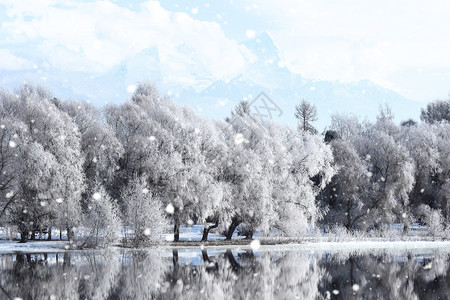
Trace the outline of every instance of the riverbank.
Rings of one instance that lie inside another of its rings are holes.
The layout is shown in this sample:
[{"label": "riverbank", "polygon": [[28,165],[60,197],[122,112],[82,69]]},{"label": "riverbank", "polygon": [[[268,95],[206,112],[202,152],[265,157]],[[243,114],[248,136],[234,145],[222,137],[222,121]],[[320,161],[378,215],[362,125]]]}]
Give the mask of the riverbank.
[{"label": "riverbank", "polygon": [[[339,241],[311,240],[275,240],[271,239],[247,240],[218,241],[202,242],[166,242],[147,246],[139,249],[141,250],[150,249],[183,249],[190,250],[213,249],[223,249],[250,250],[262,252],[267,251],[324,251],[331,252],[340,251],[390,249],[448,249],[450,252],[450,240],[395,240],[382,240],[373,238],[373,239]],[[55,253],[74,250],[67,241],[29,241],[26,243],[19,243],[16,241],[0,240],[0,254],[4,254],[20,252],[23,253]],[[134,248],[123,247],[123,245],[117,245],[109,248],[133,250]]]}]

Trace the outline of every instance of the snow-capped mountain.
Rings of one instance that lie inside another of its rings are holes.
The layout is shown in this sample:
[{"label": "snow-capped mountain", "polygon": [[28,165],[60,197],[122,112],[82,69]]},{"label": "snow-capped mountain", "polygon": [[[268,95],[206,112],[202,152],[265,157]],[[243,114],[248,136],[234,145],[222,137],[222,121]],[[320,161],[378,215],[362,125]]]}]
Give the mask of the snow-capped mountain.
[{"label": "snow-capped mountain", "polygon": [[0,86],[12,89],[17,87],[24,81],[43,84],[52,89],[55,95],[64,98],[88,100],[95,104],[101,105],[107,102],[120,103],[129,97],[133,86],[140,81],[150,79],[165,93],[169,93],[177,103],[189,105],[206,116],[217,119],[228,116],[233,107],[241,100],[246,99],[257,104],[254,99],[262,92],[283,112],[274,115],[275,120],[295,127],[294,108],[304,98],[317,105],[319,119],[316,123],[319,131],[329,124],[330,113],[343,112],[373,119],[378,112],[379,105],[387,102],[391,107],[398,122],[409,118],[418,119],[420,109],[425,104],[409,100],[391,90],[383,88],[366,80],[349,83],[314,80],[305,78],[292,72],[281,64],[279,50],[268,33],[262,33],[242,44],[251,52],[251,57],[242,73],[227,81],[215,79],[199,66],[193,68],[184,81],[193,84],[186,88],[189,84],[179,85],[180,78],[174,80],[173,75],[160,60],[158,48],[145,49],[124,61],[107,72],[96,74],[80,71],[63,71],[50,68],[46,62],[38,62],[33,70],[27,72],[11,71],[0,71]]},{"label": "snow-capped mountain", "polygon": [[268,96],[282,111],[282,115],[276,114],[272,118],[295,127],[294,108],[302,99],[306,99],[315,104],[318,110],[318,120],[315,125],[321,130],[330,123],[330,113],[351,113],[357,116],[374,119],[378,112],[380,104],[388,103],[393,111],[396,121],[412,118],[418,120],[420,109],[425,104],[410,100],[391,90],[383,88],[367,80],[349,83],[314,80],[304,78],[300,75],[291,73],[286,67],[281,65],[279,51],[269,34],[264,33],[244,44],[257,58],[249,64],[245,71],[228,82],[218,80],[199,93],[192,90],[184,90],[177,98],[179,102],[189,104],[200,110],[206,115],[218,117],[224,117],[229,115],[232,108],[241,100],[246,99],[254,104],[259,102],[255,98],[262,92]]}]

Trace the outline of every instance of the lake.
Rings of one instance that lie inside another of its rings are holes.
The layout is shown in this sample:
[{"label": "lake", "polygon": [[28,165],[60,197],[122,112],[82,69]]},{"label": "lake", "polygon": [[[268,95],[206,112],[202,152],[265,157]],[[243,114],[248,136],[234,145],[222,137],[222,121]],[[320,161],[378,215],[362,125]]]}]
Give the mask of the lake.
[{"label": "lake", "polygon": [[0,255],[0,299],[121,299],[431,299],[448,299],[450,292],[450,251],[438,249],[339,251],[283,250],[266,250],[262,247],[257,252],[250,249],[200,248],[181,249],[161,248],[142,250],[69,251],[58,253],[17,253]]}]

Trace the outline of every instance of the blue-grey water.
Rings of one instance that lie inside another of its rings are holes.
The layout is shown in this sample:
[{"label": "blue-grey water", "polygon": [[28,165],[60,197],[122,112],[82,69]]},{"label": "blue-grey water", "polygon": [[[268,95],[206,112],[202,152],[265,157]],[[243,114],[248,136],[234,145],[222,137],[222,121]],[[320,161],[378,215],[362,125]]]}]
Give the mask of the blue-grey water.
[{"label": "blue-grey water", "polygon": [[343,253],[295,251],[264,251],[213,249],[204,250],[196,249],[156,249],[150,250],[71,251],[60,253],[36,253],[32,254],[18,253],[0,255],[0,299],[224,299],[430,299],[448,299],[450,295],[450,255],[440,250],[417,250],[349,252]]}]

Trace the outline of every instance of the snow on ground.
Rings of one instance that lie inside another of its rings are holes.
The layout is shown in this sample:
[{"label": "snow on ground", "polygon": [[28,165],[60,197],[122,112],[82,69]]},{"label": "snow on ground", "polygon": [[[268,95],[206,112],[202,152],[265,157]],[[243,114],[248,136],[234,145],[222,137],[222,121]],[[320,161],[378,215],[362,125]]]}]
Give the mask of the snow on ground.
[{"label": "snow on ground", "polygon": [[[432,237],[420,235],[403,237],[400,235],[381,237],[364,237],[342,236],[334,236],[331,234],[323,236],[309,236],[302,238],[293,240],[289,238],[277,237],[259,237],[259,233],[255,233],[254,238],[261,240],[262,244],[256,250],[249,240],[247,244],[242,244],[243,237],[236,234],[233,235],[233,240],[241,240],[240,245],[208,245],[203,247],[208,248],[208,253],[217,251],[222,252],[227,249],[231,249],[238,252],[252,250],[259,252],[272,251],[319,251],[332,252],[360,250],[387,250],[391,249],[398,250],[429,249],[450,249],[450,241],[433,241]],[[58,241],[59,235],[59,231],[53,229],[52,235],[55,241],[29,241],[25,244],[21,244],[16,241],[10,241],[6,240],[6,229],[0,226],[0,254],[19,252],[33,253],[54,252],[63,252],[68,244],[67,241]],[[197,256],[201,251],[199,248],[204,246],[197,245],[187,246],[183,245],[175,246],[163,244],[152,248],[157,248],[163,252],[171,252],[172,248],[180,250],[180,257],[187,256]],[[202,237],[203,229],[203,225],[194,225],[189,227],[182,227],[180,234],[180,241],[185,241],[200,242]],[[220,241],[226,238],[218,233],[209,233],[208,241]],[[173,234],[167,233],[161,238],[166,241],[173,241]],[[63,234],[63,240],[67,236]],[[401,241],[402,238],[407,240]]]},{"label": "snow on ground", "polygon": [[29,241],[26,243],[19,243],[16,241],[0,240],[0,254],[5,254],[17,252],[30,253],[49,253],[60,252],[64,251],[66,246],[68,245],[67,241]]}]

